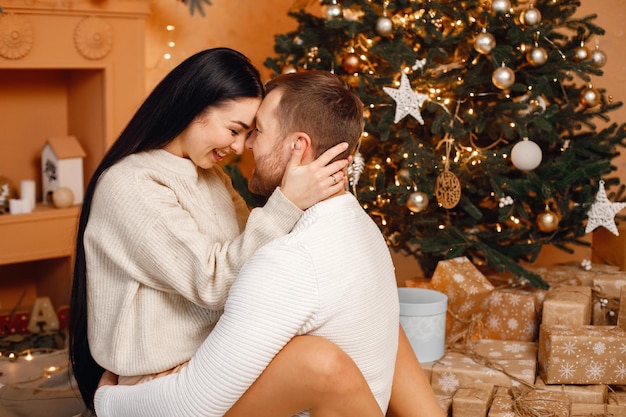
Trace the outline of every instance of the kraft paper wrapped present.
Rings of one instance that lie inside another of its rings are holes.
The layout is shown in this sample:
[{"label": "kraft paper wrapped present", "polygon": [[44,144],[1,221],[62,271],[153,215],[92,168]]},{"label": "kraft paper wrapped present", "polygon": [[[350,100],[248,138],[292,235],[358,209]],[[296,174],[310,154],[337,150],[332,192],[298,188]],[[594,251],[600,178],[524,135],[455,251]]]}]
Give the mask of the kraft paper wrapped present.
[{"label": "kraft paper wrapped present", "polygon": [[492,404],[489,410],[488,417],[508,417],[515,416],[514,402],[508,388],[502,387],[497,387]]},{"label": "kraft paper wrapped present", "polygon": [[537,350],[536,343],[493,340],[475,340],[469,347],[461,348],[448,348],[443,358],[435,362],[423,363],[422,367],[436,394],[445,395],[453,395],[459,387],[466,386],[470,387],[477,383],[489,383],[497,386],[512,387],[527,384],[532,387],[536,376],[536,354]]},{"label": "kraft paper wrapped present", "polygon": [[599,325],[615,325],[619,311],[619,307],[620,293],[621,289],[626,287],[626,272],[621,271],[619,272],[601,274],[596,277],[593,282],[593,303],[592,324]]},{"label": "kraft paper wrapped present", "polygon": [[486,312],[482,320],[483,324],[480,334],[480,338],[529,342],[536,342],[538,335],[540,316],[538,312],[541,308],[541,304],[536,294],[524,289],[517,289],[506,288],[496,289],[490,293],[486,300],[487,305]]},{"label": "kraft paper wrapped present", "polygon": [[454,395],[452,402],[452,415],[455,417],[486,417],[487,413],[492,402],[495,388],[493,384],[483,383],[476,383],[469,387],[460,387]]},{"label": "kraft paper wrapped present", "polygon": [[626,405],[598,404],[572,403],[570,407],[570,417],[621,417],[626,416]]},{"label": "kraft paper wrapped present", "polygon": [[542,390],[562,392],[568,397],[571,403],[581,403],[602,404],[606,402],[608,395],[608,386],[603,384],[591,385],[556,384],[545,384],[543,380],[538,376],[535,382],[535,385],[538,390]]},{"label": "kraft paper wrapped present", "polygon": [[448,312],[446,318],[446,330],[447,340],[455,339],[459,333],[466,333],[472,322],[476,323],[482,316],[484,312],[483,302],[492,291],[494,287],[478,269],[464,256],[438,262],[431,280],[432,289],[442,292],[448,296]]},{"label": "kraft paper wrapped present", "polygon": [[495,395],[488,417],[502,417],[533,416],[570,417],[570,402],[565,394],[558,392],[542,391],[529,388],[512,388],[508,389],[499,387]]},{"label": "kraft paper wrapped present", "polygon": [[547,293],[543,303],[541,323],[551,325],[555,324],[566,325],[589,325],[591,322],[591,305],[592,295],[590,287],[576,286],[560,287],[549,290]]},{"label": "kraft paper wrapped present", "polygon": [[592,325],[582,326],[549,325],[541,324],[538,348],[539,374],[546,384],[626,384],[626,331],[617,326],[596,326]]}]

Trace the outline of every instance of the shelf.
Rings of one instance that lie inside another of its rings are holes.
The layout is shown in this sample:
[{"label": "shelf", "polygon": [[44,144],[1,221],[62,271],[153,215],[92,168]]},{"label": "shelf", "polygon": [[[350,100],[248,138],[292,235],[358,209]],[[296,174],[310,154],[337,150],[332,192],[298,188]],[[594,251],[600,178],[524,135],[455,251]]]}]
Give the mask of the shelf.
[{"label": "shelf", "polygon": [[0,265],[63,257],[71,257],[74,252],[76,227],[81,206],[75,206],[64,209],[57,209],[53,207],[44,205],[38,205],[32,213],[12,215],[8,214],[0,215]]}]

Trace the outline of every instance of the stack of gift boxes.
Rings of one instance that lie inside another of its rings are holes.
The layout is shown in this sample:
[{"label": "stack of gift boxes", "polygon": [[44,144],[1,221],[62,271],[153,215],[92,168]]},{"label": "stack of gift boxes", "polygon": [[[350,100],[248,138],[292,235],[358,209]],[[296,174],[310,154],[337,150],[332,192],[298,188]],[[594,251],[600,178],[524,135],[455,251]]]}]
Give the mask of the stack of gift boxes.
[{"label": "stack of gift boxes", "polygon": [[448,295],[448,309],[446,317],[446,348],[444,356],[437,361],[422,364],[443,409],[452,417],[499,417],[532,416],[575,417],[590,416],[626,416],[626,314],[619,315],[620,310],[626,313],[626,272],[604,265],[566,265],[534,270],[551,286],[546,290],[520,285],[519,281],[505,276],[485,276],[465,256],[440,262],[430,280],[408,280],[406,286],[434,289]]}]

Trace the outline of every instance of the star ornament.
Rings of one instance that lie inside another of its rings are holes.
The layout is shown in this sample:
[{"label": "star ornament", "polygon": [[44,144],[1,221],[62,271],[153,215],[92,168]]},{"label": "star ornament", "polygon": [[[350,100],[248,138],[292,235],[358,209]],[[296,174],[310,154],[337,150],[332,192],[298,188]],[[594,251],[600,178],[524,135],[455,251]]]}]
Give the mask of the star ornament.
[{"label": "star ornament", "polygon": [[420,107],[429,97],[428,95],[415,92],[411,87],[410,82],[406,74],[402,72],[400,87],[396,89],[388,87],[383,87],[383,90],[396,101],[396,110],[394,123],[397,123],[410,113],[421,125],[425,124],[420,112]]},{"label": "star ornament", "polygon": [[617,236],[619,235],[614,218],[617,213],[626,207],[626,203],[615,203],[608,200],[604,186],[604,180],[599,180],[599,190],[596,196],[596,199],[587,214],[588,218],[585,233],[588,233],[594,230],[598,227],[603,226]]}]

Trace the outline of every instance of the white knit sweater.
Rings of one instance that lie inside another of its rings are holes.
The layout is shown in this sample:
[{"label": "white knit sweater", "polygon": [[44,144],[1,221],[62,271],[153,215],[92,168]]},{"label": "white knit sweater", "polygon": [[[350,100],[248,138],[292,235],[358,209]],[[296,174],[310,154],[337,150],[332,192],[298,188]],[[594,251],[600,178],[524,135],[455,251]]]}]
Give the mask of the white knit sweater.
[{"label": "white knit sweater", "polygon": [[230,178],[220,167],[204,170],[197,168],[190,160],[178,157],[164,150],[155,150],[129,156],[107,170],[98,182],[84,239],[87,267],[89,345],[94,357],[101,366],[120,375],[145,375],[165,371],[189,360],[205,339],[221,314],[231,284],[244,263],[257,249],[271,240],[290,231],[303,213],[277,190],[265,207],[249,213],[244,201],[232,187]]},{"label": "white knit sweater", "polygon": [[222,416],[240,397],[262,372],[276,354],[294,335],[309,334],[322,336],[335,342],[352,357],[363,373],[383,412],[388,408],[398,342],[399,310],[394,270],[387,246],[378,229],[350,193],[317,204],[307,211],[289,235],[278,239],[261,248],[245,265],[230,292],[223,316],[186,368],[177,373],[134,386],[107,386],[98,390],[95,397],[98,417],[201,417]]}]

